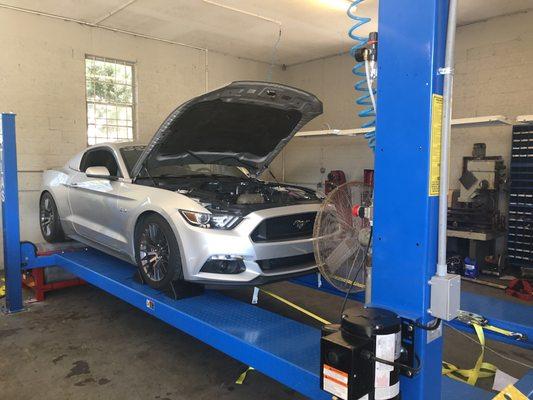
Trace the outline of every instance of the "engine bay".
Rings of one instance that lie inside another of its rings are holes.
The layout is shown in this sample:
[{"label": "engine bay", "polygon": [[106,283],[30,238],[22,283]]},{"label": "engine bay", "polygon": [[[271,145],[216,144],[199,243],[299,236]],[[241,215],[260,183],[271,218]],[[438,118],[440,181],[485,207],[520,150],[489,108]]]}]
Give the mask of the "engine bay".
[{"label": "engine bay", "polygon": [[158,182],[158,186],[187,196],[199,202],[210,211],[229,211],[241,215],[245,215],[256,210],[305,203],[315,203],[320,201],[315,192],[307,188],[291,185],[263,181],[253,178],[244,179],[232,177],[188,177],[179,179],[168,179]]}]

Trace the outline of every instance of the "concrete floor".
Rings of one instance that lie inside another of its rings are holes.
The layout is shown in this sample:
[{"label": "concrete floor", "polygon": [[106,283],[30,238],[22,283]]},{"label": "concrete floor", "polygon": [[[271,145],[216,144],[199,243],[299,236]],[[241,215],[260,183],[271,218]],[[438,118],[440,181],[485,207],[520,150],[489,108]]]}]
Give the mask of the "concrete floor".
[{"label": "concrete floor", "polygon": [[[303,399],[300,395],[256,371],[251,372],[243,385],[235,385],[235,380],[246,366],[96,288],[87,286],[62,290],[48,295],[45,302],[30,305],[28,311],[15,315],[0,315],[0,399],[144,399],[162,400],[179,399]],[[269,288],[331,320],[336,318],[341,302],[339,298],[287,283],[272,284]],[[480,348],[456,332],[446,328],[444,359],[459,366],[471,368],[477,359]],[[527,369],[486,351],[485,360],[493,363],[505,372],[520,378]],[[490,341],[488,345],[522,362],[533,363],[532,352]],[[313,321],[269,298],[262,296],[261,306],[313,325]],[[232,296],[247,299],[252,291],[245,289],[231,292]],[[492,379],[480,379],[480,387],[491,388]],[[465,284],[465,290],[482,290],[476,286]]]}]

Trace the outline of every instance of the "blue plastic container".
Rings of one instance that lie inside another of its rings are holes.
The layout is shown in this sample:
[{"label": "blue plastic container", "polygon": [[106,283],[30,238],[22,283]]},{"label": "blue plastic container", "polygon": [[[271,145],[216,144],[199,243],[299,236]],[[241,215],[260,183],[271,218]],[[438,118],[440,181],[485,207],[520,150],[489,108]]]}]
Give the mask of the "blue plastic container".
[{"label": "blue plastic container", "polygon": [[477,278],[479,275],[479,270],[476,258],[472,258],[466,257],[464,261],[465,263],[464,276],[472,278]]}]

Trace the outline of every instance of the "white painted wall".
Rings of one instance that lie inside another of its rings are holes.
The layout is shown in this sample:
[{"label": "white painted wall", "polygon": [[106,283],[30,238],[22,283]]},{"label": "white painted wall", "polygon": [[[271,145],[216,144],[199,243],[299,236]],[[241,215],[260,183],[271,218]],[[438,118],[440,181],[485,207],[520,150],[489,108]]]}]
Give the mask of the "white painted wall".
[{"label": "white painted wall", "polygon": [[[322,166],[328,172],[335,169],[341,169],[345,171],[348,180],[362,180],[364,169],[373,167],[373,155],[364,138],[332,138],[309,137],[293,139],[281,156],[277,158],[271,167],[277,177],[283,176],[283,158],[285,166],[285,180],[294,183],[300,183],[310,187],[324,180],[325,176],[320,173]],[[356,81],[351,72],[354,63],[349,55],[345,54],[294,66],[288,67],[282,77],[286,83],[313,93],[322,100],[324,107],[324,114],[309,123],[303,130],[344,129],[359,127],[363,122],[357,115],[353,85]]]},{"label": "white painted wall", "polygon": [[[148,140],[166,116],[179,104],[205,91],[206,77],[205,55],[202,51],[94,28],[90,28],[73,23],[2,9],[0,13],[0,47],[2,51],[0,62],[0,111],[11,111],[17,113],[17,135],[21,217],[21,235],[23,240],[42,241],[38,225],[38,204],[41,170],[63,164],[78,151],[86,147],[85,68],[85,54],[125,60],[134,62],[137,93],[136,135],[138,139]],[[269,65],[209,52],[209,88],[212,89],[235,80],[266,80]],[[278,80],[280,70],[276,67],[273,77]]]},{"label": "white painted wall", "polygon": [[[455,118],[500,114],[513,118],[522,114],[533,114],[533,11],[495,18],[457,28],[456,69],[453,112]],[[353,105],[356,97],[353,86],[356,80],[351,71],[353,61],[349,55],[342,55],[289,67],[284,75],[286,82],[317,94],[324,103],[325,114],[307,126],[305,130],[323,129],[327,126],[342,129],[360,127],[361,121],[357,115],[358,109]],[[284,153],[286,180],[293,182],[317,182],[321,179],[319,168],[324,165],[327,170],[339,168],[345,170],[351,179],[361,179],[363,169],[372,166],[372,155],[363,138],[346,139],[342,138],[295,138]],[[484,128],[453,129],[451,159],[451,187],[456,187],[461,168],[463,156],[470,155],[473,143],[486,142],[488,155],[503,155],[509,161],[511,127],[491,127]],[[277,173],[281,174],[281,156],[274,166]]]}]

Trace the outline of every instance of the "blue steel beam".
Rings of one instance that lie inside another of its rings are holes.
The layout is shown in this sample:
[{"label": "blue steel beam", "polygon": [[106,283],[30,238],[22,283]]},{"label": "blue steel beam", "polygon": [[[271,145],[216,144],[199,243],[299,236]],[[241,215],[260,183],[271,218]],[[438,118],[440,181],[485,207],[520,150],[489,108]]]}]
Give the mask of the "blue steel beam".
[{"label": "blue steel beam", "polygon": [[533,370],[531,370],[519,380],[515,385],[515,387],[523,393],[528,399],[532,399],[533,397]]},{"label": "blue steel beam", "polygon": [[[429,181],[432,107],[434,94],[442,94],[443,80],[437,70],[444,65],[444,58],[448,4],[448,0],[383,0],[379,6],[379,56],[376,141],[375,168],[372,300],[372,305],[392,310],[403,317],[429,323],[430,289],[428,282],[435,273],[437,254],[437,231],[438,197],[429,195]],[[439,399],[441,392],[442,337],[427,343],[427,331],[416,330],[415,350],[421,361],[422,368],[420,373],[412,379],[402,377],[401,384],[403,399]]]},{"label": "blue steel beam", "polygon": [[20,246],[20,239],[17,164],[15,121],[15,114],[3,113],[1,116],[1,135],[2,139],[1,166],[1,176],[2,220],[4,255],[4,263],[6,283],[6,309],[8,313],[13,313],[23,310],[21,275]]}]

